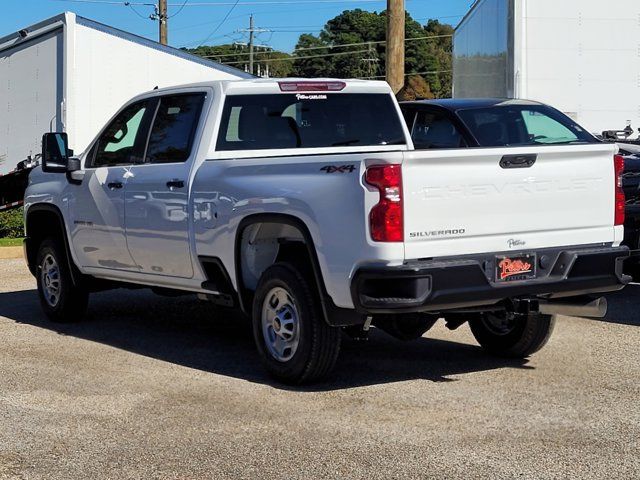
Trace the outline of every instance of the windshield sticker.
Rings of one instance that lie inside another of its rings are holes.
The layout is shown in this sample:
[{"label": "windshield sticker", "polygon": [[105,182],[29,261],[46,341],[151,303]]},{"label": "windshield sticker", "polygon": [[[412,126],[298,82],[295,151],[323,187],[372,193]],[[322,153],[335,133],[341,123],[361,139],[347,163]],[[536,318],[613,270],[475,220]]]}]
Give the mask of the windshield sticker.
[{"label": "windshield sticker", "polygon": [[327,95],[321,94],[308,95],[304,94],[297,94],[296,97],[299,100],[325,100],[328,98]]}]

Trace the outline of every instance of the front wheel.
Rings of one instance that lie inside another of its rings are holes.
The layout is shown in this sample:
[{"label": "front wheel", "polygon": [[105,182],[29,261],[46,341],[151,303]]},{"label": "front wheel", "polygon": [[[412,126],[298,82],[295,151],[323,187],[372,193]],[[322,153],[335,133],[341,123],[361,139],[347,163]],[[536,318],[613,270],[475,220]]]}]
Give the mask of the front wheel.
[{"label": "front wheel", "polygon": [[524,315],[505,312],[499,313],[484,313],[470,321],[470,328],[475,338],[482,347],[489,352],[499,356],[515,358],[525,358],[539,351],[548,341],[553,331],[555,323],[555,316],[536,313]]},{"label": "front wheel", "polygon": [[40,245],[37,257],[37,285],[40,302],[43,310],[50,320],[61,323],[79,321],[86,312],[89,294],[86,289],[73,284],[70,269],[63,246],[55,240],[50,238],[43,241]]},{"label": "front wheel", "polygon": [[327,375],[334,366],[340,350],[341,330],[330,326],[325,322],[317,296],[303,274],[294,265],[287,263],[277,263],[266,270],[259,281],[254,298],[252,319],[254,339],[262,361],[270,373],[277,379],[286,383],[298,384],[316,381]]}]

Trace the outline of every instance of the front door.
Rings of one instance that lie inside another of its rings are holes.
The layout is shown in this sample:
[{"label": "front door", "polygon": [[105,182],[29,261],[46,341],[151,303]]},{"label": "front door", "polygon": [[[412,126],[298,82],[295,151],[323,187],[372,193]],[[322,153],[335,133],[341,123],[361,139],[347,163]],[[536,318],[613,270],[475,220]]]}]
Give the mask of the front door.
[{"label": "front door", "polygon": [[73,190],[74,194],[70,197],[69,210],[72,245],[79,263],[83,267],[139,271],[129,252],[124,232],[125,212],[125,188],[131,174],[132,166],[141,156],[148,132],[148,123],[152,114],[149,102],[143,100],[125,108],[104,131],[84,159],[85,168],[82,184]]},{"label": "front door", "polygon": [[144,164],[135,166],[131,170],[126,189],[126,233],[129,250],[140,271],[144,273],[185,278],[191,278],[194,274],[189,238],[190,213],[189,200],[189,178],[195,152],[195,137],[206,95],[201,92],[160,97],[156,115],[151,128]]}]

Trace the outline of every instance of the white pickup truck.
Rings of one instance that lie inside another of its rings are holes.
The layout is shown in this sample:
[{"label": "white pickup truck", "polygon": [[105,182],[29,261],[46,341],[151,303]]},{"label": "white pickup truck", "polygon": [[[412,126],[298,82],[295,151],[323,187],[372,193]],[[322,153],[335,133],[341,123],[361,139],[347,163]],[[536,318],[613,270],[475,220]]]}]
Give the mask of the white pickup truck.
[{"label": "white pickup truck", "polygon": [[31,272],[36,276],[42,308],[53,321],[74,321],[85,313],[90,291],[145,285],[160,293],[190,292],[219,305],[241,309],[252,320],[256,347],[268,370],[281,381],[297,383],[314,381],[330,372],[338,357],[343,329],[360,336],[373,324],[402,339],[418,338],[442,317],[452,329],[469,322],[477,341],[493,354],[525,357],[540,349],[549,338],[556,313],[602,314],[605,302],[591,295],[621,289],[628,280],[621,272],[628,250],[622,246],[620,163],[613,145],[599,143],[587,134],[571,144],[416,151],[400,108],[388,86],[382,82],[290,79],[221,81],[152,91],[131,100],[111,120],[79,158],[69,157],[65,134],[51,133],[43,137],[43,164],[31,173],[25,198],[26,256]]}]

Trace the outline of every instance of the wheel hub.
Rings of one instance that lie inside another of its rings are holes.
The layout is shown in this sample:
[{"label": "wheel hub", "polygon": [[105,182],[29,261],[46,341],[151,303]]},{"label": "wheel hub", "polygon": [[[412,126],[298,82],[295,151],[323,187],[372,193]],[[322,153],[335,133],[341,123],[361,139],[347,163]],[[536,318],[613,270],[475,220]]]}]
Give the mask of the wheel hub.
[{"label": "wheel hub", "polygon": [[59,266],[54,256],[50,254],[47,254],[40,265],[41,272],[40,279],[45,300],[51,307],[55,307],[59,303],[60,297],[61,282]]},{"label": "wheel hub", "polygon": [[518,315],[512,312],[501,312],[496,314],[490,313],[484,315],[482,321],[486,328],[495,335],[502,336],[507,335],[515,329],[518,323]]},{"label": "wheel hub", "polygon": [[281,362],[289,361],[296,353],[300,338],[299,317],[296,305],[291,296],[284,288],[276,287],[269,291],[263,303],[262,314],[262,329],[266,347],[272,357]]}]

